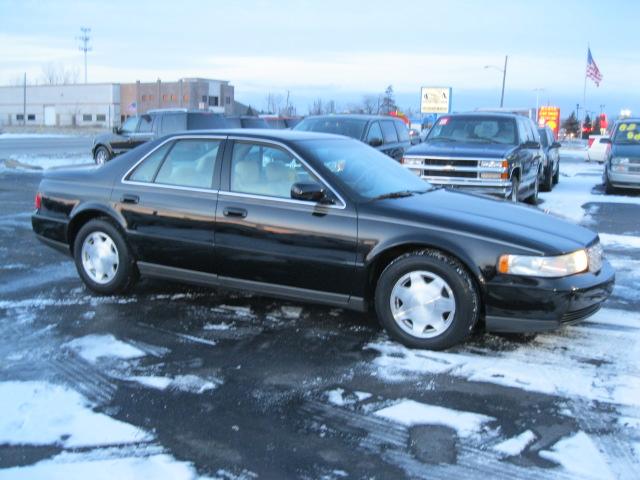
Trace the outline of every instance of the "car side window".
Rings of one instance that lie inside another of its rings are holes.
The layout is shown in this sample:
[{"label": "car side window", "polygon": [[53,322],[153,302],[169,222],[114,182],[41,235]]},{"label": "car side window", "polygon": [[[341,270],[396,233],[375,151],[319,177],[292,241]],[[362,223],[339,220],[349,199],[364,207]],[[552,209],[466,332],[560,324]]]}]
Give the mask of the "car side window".
[{"label": "car side window", "polygon": [[370,127],[367,135],[366,142],[366,143],[370,143],[373,139],[374,140],[378,139],[382,141],[383,140],[383,136],[382,131],[378,122],[373,122]]},{"label": "car side window", "polygon": [[305,166],[292,155],[282,148],[247,142],[235,142],[233,149],[231,163],[230,190],[234,192],[268,196],[282,198],[291,198],[291,187],[298,182],[320,182]]},{"label": "car side window", "polygon": [[162,116],[161,121],[161,130],[160,128],[161,135],[179,131],[186,130],[186,113],[175,113],[173,114],[166,114]]},{"label": "car side window", "polygon": [[520,139],[520,144],[530,141],[530,134],[529,130],[524,122],[525,121],[521,118],[517,118],[517,122],[519,135]]},{"label": "car side window", "polygon": [[398,143],[398,136],[395,128],[392,121],[380,121],[383,134],[385,144],[390,143]]},{"label": "car side window", "polygon": [[529,129],[531,142],[532,141],[540,143],[540,136],[534,124],[531,120],[525,120]]},{"label": "car side window", "polygon": [[215,164],[221,140],[205,139],[185,139],[176,141],[168,153],[154,180],[154,183],[196,188],[212,188]]},{"label": "car side window", "polygon": [[140,118],[140,122],[138,125],[137,133],[147,133],[152,131],[152,122],[153,124],[152,117],[149,115],[142,115]]},{"label": "car side window", "polygon": [[128,180],[132,181],[149,183],[152,182],[167,152],[173,144],[171,142],[167,142],[148,156],[145,160],[143,160],[129,176]]},{"label": "car side window", "polygon": [[135,132],[139,119],[139,117],[135,116],[133,117],[129,117],[124,123],[121,128],[122,133],[131,133]]},{"label": "car side window", "polygon": [[405,124],[401,121],[393,121],[394,125],[395,125],[398,136],[399,141],[402,142],[408,142],[410,141],[409,130]]}]

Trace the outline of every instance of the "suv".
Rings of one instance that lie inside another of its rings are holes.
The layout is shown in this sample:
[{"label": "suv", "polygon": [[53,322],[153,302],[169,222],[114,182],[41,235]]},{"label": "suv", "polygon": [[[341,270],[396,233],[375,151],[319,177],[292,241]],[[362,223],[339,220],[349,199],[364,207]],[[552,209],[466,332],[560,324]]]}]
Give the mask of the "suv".
[{"label": "suv", "polygon": [[636,119],[629,118],[616,123],[614,127],[610,138],[602,138],[600,142],[610,146],[605,163],[603,177],[606,193],[610,194],[615,192],[616,188],[625,188],[640,189],[640,118]]},{"label": "suv", "polygon": [[411,147],[411,143],[408,129],[402,120],[387,116],[363,115],[327,115],[323,116],[309,116],[296,125],[293,130],[318,132],[338,134],[354,138],[370,145],[398,161],[401,160],[406,150]]},{"label": "suv", "polygon": [[409,149],[401,162],[422,178],[433,184],[450,186],[475,192],[509,198],[515,202],[525,199],[536,205],[537,201],[543,153],[541,148],[539,135],[535,124],[527,117],[510,113],[466,113],[441,116],[431,129],[424,142]]},{"label": "suv", "polygon": [[560,160],[559,149],[561,145],[555,139],[553,131],[550,127],[546,126],[537,129],[541,140],[541,144],[544,154],[541,175],[541,189],[544,191],[551,191],[554,185],[559,182],[559,168]]},{"label": "suv", "polygon": [[225,117],[208,112],[168,109],[166,110],[152,110],[145,114],[128,118],[121,127],[114,127],[113,132],[99,135],[95,137],[92,149],[92,156],[97,164],[103,164],[117,155],[125,152],[139,145],[149,141],[177,131],[206,129],[227,128],[229,125]]}]

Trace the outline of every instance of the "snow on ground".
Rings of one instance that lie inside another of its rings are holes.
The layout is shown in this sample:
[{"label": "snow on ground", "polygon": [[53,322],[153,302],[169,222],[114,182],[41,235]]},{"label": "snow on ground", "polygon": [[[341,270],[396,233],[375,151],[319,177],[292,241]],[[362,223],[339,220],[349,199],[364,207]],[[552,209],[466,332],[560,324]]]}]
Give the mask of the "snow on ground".
[{"label": "snow on ground", "polygon": [[519,345],[513,350],[502,352],[490,347],[481,348],[462,346],[460,351],[437,352],[422,350],[411,350],[395,342],[385,341],[370,343],[366,347],[381,353],[373,362],[377,375],[391,382],[421,377],[425,374],[447,374],[473,381],[490,383],[543,393],[577,397],[625,405],[640,406],[640,313],[604,308],[591,318],[588,323],[537,336],[532,342]]},{"label": "snow on ground", "polygon": [[569,473],[576,475],[576,478],[588,478],[602,480],[613,480],[614,476],[599,450],[588,435],[583,432],[578,432],[577,434],[559,441],[548,450],[539,452],[540,456],[560,464]]},{"label": "snow on ground", "polygon": [[505,456],[516,456],[523,452],[525,448],[535,441],[538,437],[531,430],[527,430],[516,436],[511,438],[510,438],[492,447],[496,452]]},{"label": "snow on ground", "polygon": [[41,133],[0,133],[0,141],[7,139],[18,139],[31,138],[36,139],[59,138],[67,138],[74,137],[74,135],[63,134]]},{"label": "snow on ground", "polygon": [[640,236],[634,236],[613,234],[601,233],[599,235],[601,242],[604,246],[615,247],[619,247],[629,249],[640,249]]},{"label": "snow on ground", "polygon": [[394,405],[382,409],[375,412],[375,415],[400,423],[406,426],[423,425],[437,425],[446,426],[456,430],[460,437],[468,437],[476,434],[480,432],[484,424],[496,420],[488,416],[470,412],[465,412],[427,404],[411,400],[403,400]]},{"label": "snow on ground", "polygon": [[130,359],[145,356],[145,352],[129,344],[116,339],[113,335],[109,334],[103,335],[93,334],[77,338],[63,345],[72,349],[78,353],[82,358],[94,364],[99,359],[105,357],[112,357],[124,359]]},{"label": "snow on ground", "polygon": [[[47,169],[71,166],[81,166],[79,165],[95,166],[95,162],[89,153],[85,155],[9,155],[10,166],[8,163],[5,167],[18,168],[18,169],[27,168]],[[1,168],[3,163],[0,163]]]}]

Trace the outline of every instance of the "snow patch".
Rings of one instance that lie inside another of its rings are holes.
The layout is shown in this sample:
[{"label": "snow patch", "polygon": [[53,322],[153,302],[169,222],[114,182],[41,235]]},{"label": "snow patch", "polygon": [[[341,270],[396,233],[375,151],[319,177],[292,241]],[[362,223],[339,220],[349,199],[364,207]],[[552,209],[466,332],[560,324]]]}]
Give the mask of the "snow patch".
[{"label": "snow patch", "polygon": [[127,379],[133,381],[134,381],[146,387],[154,388],[160,390],[165,390],[172,383],[172,379],[168,377],[154,376],[134,376]]},{"label": "snow patch", "polygon": [[633,236],[614,234],[600,233],[599,235],[601,242],[604,246],[613,247],[620,247],[628,249],[640,249],[640,236]]},{"label": "snow patch", "polygon": [[109,334],[104,335],[92,334],[84,337],[78,338],[66,343],[63,345],[74,350],[83,358],[89,362],[94,363],[100,358],[109,357],[124,359],[130,359],[145,356],[145,352],[129,344],[116,339],[113,335]]},{"label": "snow patch", "polygon": [[204,325],[203,329],[206,331],[225,331],[231,329],[231,324],[223,323],[218,323],[216,324],[212,323],[208,323]]},{"label": "snow patch", "polygon": [[581,478],[591,478],[601,480],[615,479],[611,472],[601,453],[587,434],[581,431],[571,437],[564,438],[553,445],[550,450],[540,451],[539,454],[542,458],[553,461],[559,464],[570,473],[577,475]]},{"label": "snow patch", "polygon": [[204,379],[192,374],[185,375],[181,375],[177,376],[171,381],[170,386],[173,389],[179,390],[184,392],[200,394],[218,387],[222,382],[218,379]]},{"label": "snow patch", "polygon": [[23,382],[12,381],[0,383],[0,443],[41,445],[58,444],[67,447],[79,447],[138,442],[151,440],[150,436],[139,428],[92,411],[87,400],[78,393],[61,386],[35,381]]},{"label": "snow patch", "polygon": [[525,448],[536,440],[536,435],[531,430],[527,430],[518,435],[493,446],[492,449],[505,456],[515,456],[520,454]]},{"label": "snow patch", "polygon": [[375,412],[376,415],[407,426],[420,425],[440,425],[449,427],[457,431],[458,435],[462,437],[469,437],[479,432],[485,423],[495,421],[495,418],[475,413],[456,410],[422,403],[411,400],[403,400],[392,406],[384,408]]}]

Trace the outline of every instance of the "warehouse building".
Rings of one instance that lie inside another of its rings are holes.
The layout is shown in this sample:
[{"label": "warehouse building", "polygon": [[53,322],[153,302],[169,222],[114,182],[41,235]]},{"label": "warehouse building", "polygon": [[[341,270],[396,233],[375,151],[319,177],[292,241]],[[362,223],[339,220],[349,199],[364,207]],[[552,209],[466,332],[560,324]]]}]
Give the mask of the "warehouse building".
[{"label": "warehouse building", "polygon": [[101,84],[39,85],[15,86],[0,87],[0,125],[55,126],[65,126],[69,127],[82,126],[112,127],[120,123],[120,85],[111,83]]},{"label": "warehouse building", "polygon": [[227,115],[232,115],[234,111],[234,87],[228,81],[199,78],[184,78],[173,82],[163,82],[159,79],[155,82],[141,83],[143,82],[127,83],[121,85],[121,100],[120,109],[123,121],[128,116],[143,114],[152,109],[167,108],[184,108],[192,110],[205,110]]}]

